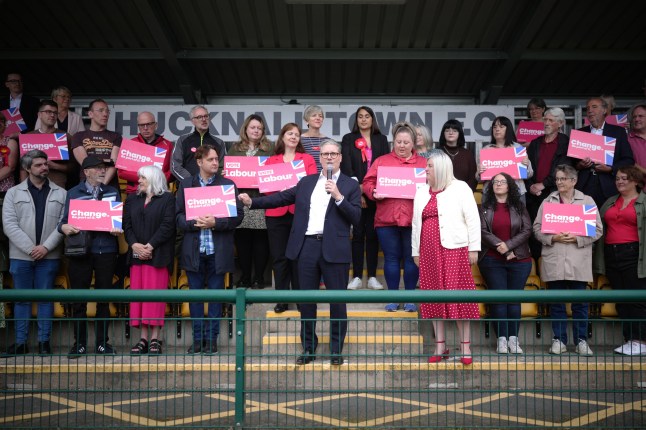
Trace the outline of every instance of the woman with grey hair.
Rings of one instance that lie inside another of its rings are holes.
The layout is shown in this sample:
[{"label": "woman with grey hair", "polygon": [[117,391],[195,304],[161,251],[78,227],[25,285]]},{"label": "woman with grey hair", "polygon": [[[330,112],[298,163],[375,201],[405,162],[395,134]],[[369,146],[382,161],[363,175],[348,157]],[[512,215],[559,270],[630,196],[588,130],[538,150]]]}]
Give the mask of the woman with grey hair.
[{"label": "woman with grey hair", "polygon": [[[174,257],[175,233],[175,197],[168,191],[166,179],[161,169],[155,166],[143,166],[138,171],[138,187],[137,192],[129,195],[125,204],[123,216],[123,226],[125,237],[129,247],[128,260],[130,267],[130,289],[135,290],[163,290],[167,288]],[[131,350],[131,354],[161,354],[162,350],[159,330],[163,327],[166,304],[157,302],[132,302],[130,306],[130,324],[134,327],[141,327],[141,339]],[[151,331],[150,344],[148,340],[149,327]]]},{"label": "woman with grey hair", "polygon": [[[540,207],[533,228],[534,235],[542,244],[542,262],[540,266],[541,280],[547,283],[549,290],[586,290],[588,282],[593,282],[592,259],[593,243],[603,235],[602,221],[598,210],[596,217],[596,228],[594,236],[578,236],[566,230],[555,234],[542,232],[543,215],[546,203],[566,205],[595,205],[594,199],[575,188],[578,175],[576,169],[569,165],[558,165],[555,171],[555,179],[557,190],[549,194]],[[573,340],[576,347],[575,352],[583,356],[594,355],[587,342],[587,331],[589,307],[588,303],[571,303]],[[553,338],[549,353],[557,355],[567,351],[567,316],[565,303],[551,303],[550,308],[550,315],[552,319]]]},{"label": "woman with grey hair", "polygon": [[330,139],[320,132],[324,119],[324,113],[321,107],[317,105],[311,105],[307,106],[303,114],[303,119],[308,126],[308,130],[301,134],[301,143],[305,149],[306,153],[312,156],[316,163],[318,173],[322,169],[320,161],[320,148],[323,142]]},{"label": "woman with grey hair", "polygon": [[433,147],[434,143],[430,132],[428,128],[424,125],[416,125],[415,128],[417,134],[416,135],[415,149],[419,155],[425,158],[428,158],[429,152]]},{"label": "woman with grey hair", "polygon": [[[53,89],[51,93],[51,99],[57,103],[58,107],[58,115],[55,127],[60,130],[67,132],[71,136],[80,131],[86,130],[85,129],[82,118],[79,114],[69,110],[70,109],[72,94],[68,87],[60,86]],[[41,129],[42,125],[40,119],[38,119],[35,126],[35,130]]]},{"label": "woman with grey hair", "polygon": [[[475,284],[471,272],[470,265],[477,263],[478,253],[481,249],[481,234],[480,219],[473,193],[467,183],[456,179],[453,174],[453,165],[451,159],[441,150],[436,149],[430,152],[426,167],[427,182],[425,186],[419,187],[415,196],[412,223],[412,255],[420,270],[420,288],[424,290],[475,290]],[[461,344],[461,353],[460,360],[465,366],[473,363],[470,347],[470,320],[479,318],[478,303],[425,303],[420,306],[421,318],[432,319],[435,333],[435,352],[428,360],[429,363],[437,363],[444,359],[448,359],[449,351],[446,347],[445,320],[450,319],[456,320]]]}]

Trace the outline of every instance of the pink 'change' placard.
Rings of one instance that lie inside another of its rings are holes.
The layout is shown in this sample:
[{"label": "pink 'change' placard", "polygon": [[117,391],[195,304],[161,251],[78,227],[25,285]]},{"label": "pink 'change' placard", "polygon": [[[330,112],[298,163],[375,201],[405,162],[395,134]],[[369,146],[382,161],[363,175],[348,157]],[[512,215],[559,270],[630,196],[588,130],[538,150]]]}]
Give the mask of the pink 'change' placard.
[{"label": "pink 'change' placard", "polygon": [[35,133],[31,134],[23,134],[19,135],[19,139],[20,155],[22,156],[26,153],[32,150],[40,150],[46,153],[49,160],[69,160],[69,152],[66,132],[62,133],[42,134]]},{"label": "pink 'change' placard", "polygon": [[490,180],[497,174],[503,172],[508,174],[515,179],[527,179],[528,169],[521,161],[527,156],[526,148],[522,147],[509,147],[505,148],[488,148],[480,151],[480,163],[487,169],[479,176],[483,180]]},{"label": "pink 'change' placard", "polygon": [[242,156],[232,156],[226,155],[224,159],[224,163],[222,175],[234,181],[239,188],[258,188],[257,171],[259,167],[264,167],[266,162],[269,157],[265,156],[252,157]]},{"label": "pink 'change' placard", "polygon": [[185,208],[187,220],[192,220],[202,216],[213,216],[217,218],[236,217],[237,213],[235,186],[231,185],[224,185],[220,186],[212,186],[188,188],[184,189]]},{"label": "pink 'change' placard", "polygon": [[128,139],[123,139],[120,148],[115,165],[116,169],[124,170],[136,173],[140,167],[153,165],[162,168],[164,160],[166,156],[167,150],[143,143]]},{"label": "pink 'change' placard", "polygon": [[543,122],[533,121],[526,121],[524,120],[519,122],[516,134],[517,138],[517,142],[522,143],[526,143],[530,142],[536,138],[544,135],[544,126]]},{"label": "pink 'change' placard", "polygon": [[76,227],[81,230],[96,231],[104,231],[108,232],[115,228],[122,229],[123,202],[108,201],[102,200],[82,200],[72,199],[70,202],[68,217],[68,223]]},{"label": "pink 'change' placard", "polygon": [[258,169],[257,175],[259,186],[259,192],[264,193],[277,191],[281,191],[295,186],[302,177],[306,176],[305,165],[303,160],[296,160],[291,162],[285,163],[266,165]]},{"label": "pink 'change' placard", "polygon": [[426,184],[426,177],[425,168],[411,167],[379,166],[377,172],[377,183],[376,190],[378,194],[384,197],[407,199],[414,199],[418,184]]},{"label": "pink 'change' placard", "polygon": [[565,231],[577,236],[595,236],[596,232],[596,227],[597,207],[594,205],[577,205],[550,203],[543,203],[543,211],[541,229],[541,233],[552,234],[558,234]]},{"label": "pink 'change' placard", "polygon": [[598,135],[577,130],[573,130],[570,135],[570,139],[567,154],[567,156],[579,159],[583,159],[588,157],[595,163],[605,164],[609,166],[613,166],[614,155],[616,143],[616,139],[612,137]]}]

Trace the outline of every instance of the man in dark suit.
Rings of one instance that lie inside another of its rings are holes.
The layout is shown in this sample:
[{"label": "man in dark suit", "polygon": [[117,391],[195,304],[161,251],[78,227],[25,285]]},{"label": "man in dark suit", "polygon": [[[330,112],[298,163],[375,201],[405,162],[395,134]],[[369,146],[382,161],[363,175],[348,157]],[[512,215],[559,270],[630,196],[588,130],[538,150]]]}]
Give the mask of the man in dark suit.
[{"label": "man in dark suit", "polygon": [[579,161],[574,165],[579,172],[576,188],[593,198],[597,206],[601,207],[606,200],[617,193],[614,178],[619,167],[634,165],[633,153],[628,141],[625,129],[619,126],[606,123],[605,118],[609,114],[607,103],[599,97],[592,97],[587,100],[586,107],[586,114],[591,126],[582,127],[580,131],[616,138],[616,142],[613,165],[596,164],[588,158]]},{"label": "man in dark suit", "polygon": [[[261,208],[267,209],[295,204],[294,220],[286,251],[286,257],[292,260],[298,260],[298,273],[301,290],[317,290],[322,274],[327,290],[345,290],[346,286],[351,258],[350,225],[358,225],[361,216],[360,191],[358,183],[340,172],[342,146],[335,141],[327,140],[320,146],[320,159],[323,168],[321,174],[308,175],[293,188],[271,195],[252,199],[246,194],[240,194],[239,199],[252,209]],[[314,360],[318,341],[315,330],[316,326],[317,305],[313,303],[299,304],[301,316],[301,338],[303,349],[302,355],[297,359],[296,364],[307,364]],[[347,328],[346,304],[333,302],[330,306],[331,329],[330,338],[331,364],[336,365],[343,364],[342,350]],[[332,179],[327,179],[328,169],[331,170]]]},{"label": "man in dark suit", "polygon": [[24,133],[34,130],[37,118],[37,115],[40,102],[37,98],[23,94],[23,83],[21,75],[17,73],[8,73],[5,84],[9,91],[9,96],[0,98],[0,111],[5,110],[9,108],[18,107],[22,117],[27,127]]}]

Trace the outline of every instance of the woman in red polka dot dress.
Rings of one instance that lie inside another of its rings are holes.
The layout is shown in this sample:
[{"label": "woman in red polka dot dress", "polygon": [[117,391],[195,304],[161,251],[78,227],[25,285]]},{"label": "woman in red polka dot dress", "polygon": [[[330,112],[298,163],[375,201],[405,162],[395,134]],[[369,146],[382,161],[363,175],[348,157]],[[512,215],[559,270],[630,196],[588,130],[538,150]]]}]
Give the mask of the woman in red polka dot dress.
[{"label": "woman in red polka dot dress", "polygon": [[[432,150],[428,159],[426,168],[427,185],[419,188],[415,196],[412,229],[412,254],[420,269],[420,287],[424,290],[476,290],[469,265],[476,264],[481,241],[480,221],[476,203],[471,189],[465,182],[455,179],[450,158],[442,150]],[[479,309],[477,303],[429,303],[420,305],[422,318],[432,319],[435,333],[435,353],[428,359],[429,363],[436,363],[448,357],[449,351],[446,347],[445,328],[444,319],[456,319],[461,345],[461,362],[466,365],[472,364],[470,345],[470,320],[479,318]]]}]

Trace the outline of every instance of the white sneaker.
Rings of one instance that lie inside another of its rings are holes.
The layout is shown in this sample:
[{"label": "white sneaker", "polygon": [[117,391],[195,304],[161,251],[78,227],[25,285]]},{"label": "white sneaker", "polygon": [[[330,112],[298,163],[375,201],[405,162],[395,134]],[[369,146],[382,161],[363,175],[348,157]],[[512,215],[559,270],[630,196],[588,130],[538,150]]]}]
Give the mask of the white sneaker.
[{"label": "white sneaker", "polygon": [[368,279],[367,286],[369,289],[378,290],[382,290],[385,288],[384,287],[375,277],[371,277]]},{"label": "white sneaker", "polygon": [[558,339],[553,339],[551,349],[550,347],[549,353],[558,355],[562,353],[567,352],[567,348],[565,344],[564,344]]},{"label": "white sneaker", "polygon": [[358,277],[354,277],[348,284],[347,287],[348,290],[354,290],[361,289],[362,287],[362,279]]},{"label": "white sneaker", "polygon": [[578,344],[577,345],[575,352],[580,355],[587,356],[591,356],[594,354],[585,340],[580,340]]},{"label": "white sneaker", "polygon": [[509,351],[507,340],[505,337],[499,337],[497,341],[497,347],[496,352],[499,354],[507,354]]},{"label": "white sneaker", "polygon": [[620,354],[627,355],[646,355],[646,345],[639,342],[634,341],[630,341],[625,344],[615,349],[614,351]]},{"label": "white sneaker", "polygon": [[510,336],[509,339],[508,345],[509,349],[509,352],[513,354],[521,354],[524,352],[523,351],[519,345],[518,337],[514,336]]}]

